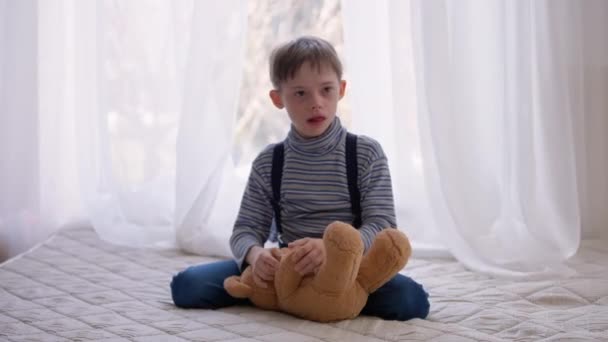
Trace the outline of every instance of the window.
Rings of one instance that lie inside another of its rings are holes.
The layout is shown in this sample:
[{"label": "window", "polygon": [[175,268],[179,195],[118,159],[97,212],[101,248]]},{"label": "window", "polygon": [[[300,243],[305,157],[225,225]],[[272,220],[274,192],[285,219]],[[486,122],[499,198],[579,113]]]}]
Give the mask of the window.
[{"label": "window", "polygon": [[[272,87],[268,73],[268,60],[271,50],[278,44],[302,35],[314,35],[322,37],[333,44],[344,64],[342,25],[339,0],[326,0],[306,1],[290,0],[286,1],[274,0],[272,1],[249,1],[248,33],[242,85],[235,132],[235,146],[234,155],[241,172],[247,174],[249,165],[255,156],[268,144],[280,141],[285,137],[289,129],[289,119],[285,112],[274,107],[267,94]],[[348,126],[349,118],[348,95],[339,103],[338,112],[344,124]],[[345,79],[348,71],[345,64]]]}]

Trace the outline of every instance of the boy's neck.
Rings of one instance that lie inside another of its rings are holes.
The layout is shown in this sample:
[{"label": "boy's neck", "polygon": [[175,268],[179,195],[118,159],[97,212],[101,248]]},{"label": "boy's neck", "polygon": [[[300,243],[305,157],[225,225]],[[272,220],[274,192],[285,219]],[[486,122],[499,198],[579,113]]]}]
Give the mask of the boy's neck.
[{"label": "boy's neck", "polygon": [[290,132],[289,135],[294,135],[297,140],[304,141],[312,141],[317,139],[321,139],[325,136],[329,134],[333,128],[334,130],[336,125],[341,126],[341,124],[337,116],[335,116],[333,121],[332,122],[323,133],[317,136],[311,137],[306,137],[297,131],[296,127],[292,124],[290,128]]},{"label": "boy's neck", "polygon": [[293,149],[297,152],[304,154],[311,154],[320,155],[328,153],[334,150],[340,140],[345,132],[338,117],[335,117],[333,122],[329,126],[321,135],[310,138],[305,138],[298,133],[293,125],[287,137],[286,141],[290,146]]}]

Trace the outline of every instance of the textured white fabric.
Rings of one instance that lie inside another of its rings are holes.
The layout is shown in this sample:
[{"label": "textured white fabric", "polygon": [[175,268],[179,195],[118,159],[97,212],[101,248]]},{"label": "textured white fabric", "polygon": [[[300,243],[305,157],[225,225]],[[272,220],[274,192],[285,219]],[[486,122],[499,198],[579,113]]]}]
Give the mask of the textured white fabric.
[{"label": "textured white fabric", "polygon": [[218,310],[179,309],[171,303],[169,284],[172,275],[190,265],[214,260],[170,250],[158,251],[116,246],[100,241],[91,228],[81,228],[61,232],[34,250],[0,266],[0,340],[19,341],[57,341],[106,339],[116,341],[404,341],[600,341],[608,334],[608,249],[595,241],[583,241],[581,251],[566,264],[576,276],[537,280],[504,280],[466,270],[462,264],[450,259],[438,260],[412,259],[402,272],[423,283],[430,294],[431,309],[428,320],[415,319],[407,322],[386,321],[366,316],[330,324],[322,324],[299,319],[284,314],[247,307],[235,307]]}]

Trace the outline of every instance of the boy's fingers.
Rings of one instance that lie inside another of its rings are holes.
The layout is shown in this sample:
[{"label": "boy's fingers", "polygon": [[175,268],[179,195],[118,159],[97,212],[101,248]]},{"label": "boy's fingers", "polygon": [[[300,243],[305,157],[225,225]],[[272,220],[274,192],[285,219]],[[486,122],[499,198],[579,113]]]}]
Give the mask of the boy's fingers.
[{"label": "boy's fingers", "polygon": [[269,258],[264,258],[263,261],[271,270],[277,269],[275,268],[278,267],[279,262],[274,258],[272,257],[267,257]]},{"label": "boy's fingers", "polygon": [[320,263],[322,260],[323,255],[322,251],[317,248],[313,248],[315,247],[311,244],[311,246],[305,256],[310,259],[314,262],[316,263]]},{"label": "boy's fingers", "polygon": [[257,286],[263,288],[267,288],[267,286],[265,282],[255,274],[253,276],[254,282]]},{"label": "boy's fingers", "polygon": [[315,267],[314,263],[311,262],[303,266],[299,272],[302,275],[306,275],[312,273],[312,272]]},{"label": "boy's fingers", "polygon": [[302,259],[299,263],[296,264],[295,269],[298,272],[302,274],[308,273],[313,268],[316,266],[316,262],[314,258],[311,258],[310,256],[306,256],[308,257]]},{"label": "boy's fingers", "polygon": [[281,251],[278,249],[273,249],[272,248],[271,253],[272,256],[275,260],[280,261],[282,257]]},{"label": "boy's fingers", "polygon": [[266,269],[258,269],[257,272],[254,272],[256,276],[262,280],[267,281],[272,281],[274,277],[273,273]]},{"label": "boy's fingers", "polygon": [[274,277],[274,275],[278,267],[278,263],[277,262],[275,266],[275,264],[271,265],[269,265],[265,268],[265,272],[272,280]]},{"label": "boy's fingers", "polygon": [[303,239],[299,239],[288,244],[288,247],[297,247],[302,246],[308,243],[311,240],[308,238],[301,238]]},{"label": "boy's fingers", "polygon": [[295,271],[302,275],[303,274],[305,269],[308,264],[306,263],[299,263],[294,267]]},{"label": "boy's fingers", "polygon": [[268,258],[267,262],[268,266],[272,267],[273,270],[279,266],[279,261],[277,259],[273,258]]},{"label": "boy's fingers", "polygon": [[305,238],[303,239],[299,239],[292,242],[288,243],[288,247],[303,245],[301,244],[305,243],[306,238],[305,240]]},{"label": "boy's fingers", "polygon": [[278,262],[270,252],[265,252],[261,254],[260,255],[256,263],[257,269],[258,267],[260,271],[262,271],[266,273],[274,273],[274,272],[278,266]]},{"label": "boy's fingers", "polygon": [[309,243],[310,244],[305,244],[300,247],[299,249],[294,252],[296,260],[300,260],[310,254],[313,249],[313,245]]},{"label": "boy's fingers", "polygon": [[312,272],[322,264],[324,260],[322,251],[316,250],[312,250],[310,253],[298,263],[297,263],[295,268],[297,272],[303,273],[307,273]]}]

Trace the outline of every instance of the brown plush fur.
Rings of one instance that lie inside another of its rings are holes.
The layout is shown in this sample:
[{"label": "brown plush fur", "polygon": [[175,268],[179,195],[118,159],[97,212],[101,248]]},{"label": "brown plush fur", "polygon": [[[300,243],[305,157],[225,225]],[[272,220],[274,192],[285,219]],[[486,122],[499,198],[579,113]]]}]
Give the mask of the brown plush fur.
[{"label": "brown plush fur", "polygon": [[235,276],[225,279],[224,286],[230,295],[239,298],[248,298],[258,307],[271,310],[280,310],[306,319],[323,322],[334,321],[353,318],[359,314],[365,305],[369,294],[384,284],[405,266],[411,254],[411,248],[406,235],[396,229],[384,229],[378,234],[369,250],[363,255],[364,246],[358,231],[350,225],[340,222],[334,222],[327,227],[323,237],[326,254],[326,260],[315,275],[303,277],[294,270],[295,262],[291,256],[293,249],[274,249],[272,253],[281,260],[274,281],[274,288],[271,283],[266,290],[254,284],[249,266],[240,277]]}]

